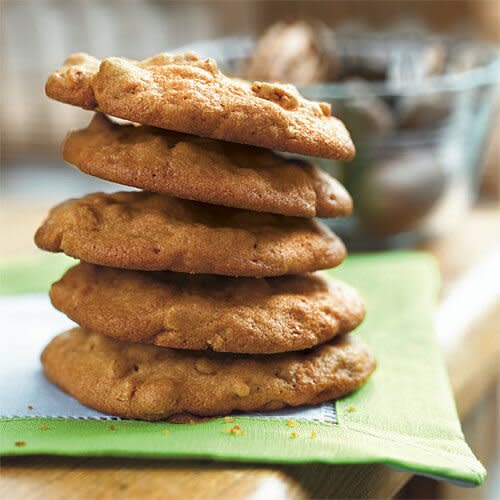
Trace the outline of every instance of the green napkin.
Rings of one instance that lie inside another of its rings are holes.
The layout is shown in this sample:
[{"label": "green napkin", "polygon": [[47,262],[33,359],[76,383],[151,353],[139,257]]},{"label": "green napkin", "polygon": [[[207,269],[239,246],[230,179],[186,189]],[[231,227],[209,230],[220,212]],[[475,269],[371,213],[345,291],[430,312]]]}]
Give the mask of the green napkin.
[{"label": "green napkin", "polygon": [[[416,473],[477,485],[483,482],[486,472],[464,441],[441,354],[433,330],[433,318],[439,279],[435,262],[428,255],[412,252],[391,253],[351,256],[341,267],[327,272],[332,276],[343,280],[357,288],[367,303],[367,318],[355,334],[361,336],[376,353],[378,368],[368,383],[352,395],[336,402],[337,423],[312,421],[290,422],[286,420],[239,416],[231,422],[220,419],[194,425],[138,422],[34,418],[0,419],[0,453],[6,455],[48,454],[88,456],[101,456],[209,458],[221,460],[290,463],[322,462],[331,464],[366,463],[383,463]],[[45,256],[30,263],[11,263],[0,268],[2,277],[1,292],[5,294],[47,290],[50,282],[58,278],[71,261],[61,256]],[[240,432],[230,433],[231,427],[240,425]]]}]

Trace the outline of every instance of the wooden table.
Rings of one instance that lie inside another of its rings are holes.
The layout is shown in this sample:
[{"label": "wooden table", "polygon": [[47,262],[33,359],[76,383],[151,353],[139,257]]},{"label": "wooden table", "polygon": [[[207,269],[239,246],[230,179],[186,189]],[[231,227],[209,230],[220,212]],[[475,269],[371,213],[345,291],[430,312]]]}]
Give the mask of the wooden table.
[{"label": "wooden table", "polygon": [[[12,457],[3,459],[0,484],[0,495],[2,499],[61,498],[162,498],[217,499],[262,498],[266,500],[289,498],[374,498],[392,497],[411,479],[411,474],[396,471],[382,465],[348,466],[315,465],[293,466],[255,465],[201,461],[138,460],[115,458]],[[446,356],[451,380],[461,418],[466,422],[467,415],[471,415],[499,380],[500,344],[497,337],[500,332],[500,296],[496,296],[484,310],[465,319],[460,332],[448,346]],[[437,257],[443,274],[442,304],[450,305],[449,300],[461,300],[453,297],[458,283],[465,273],[486,262],[485,258],[495,247],[500,252],[500,211],[498,205],[474,209],[453,234],[425,247]],[[42,215],[32,209],[12,210],[3,210],[2,233],[8,235],[0,256],[17,254],[31,248],[31,236]],[[490,429],[485,438],[491,443],[491,433],[496,429]]]}]

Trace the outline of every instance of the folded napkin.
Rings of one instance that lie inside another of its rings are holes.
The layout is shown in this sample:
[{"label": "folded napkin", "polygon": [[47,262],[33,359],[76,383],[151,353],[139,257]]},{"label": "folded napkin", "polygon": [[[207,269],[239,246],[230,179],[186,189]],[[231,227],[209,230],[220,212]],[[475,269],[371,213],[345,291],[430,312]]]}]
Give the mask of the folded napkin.
[{"label": "folded napkin", "polygon": [[41,349],[48,339],[71,324],[64,316],[51,309],[45,294],[50,283],[58,278],[73,261],[60,255],[45,256],[27,261],[12,262],[1,266],[0,311],[2,330],[0,401],[0,454],[7,455],[47,454],[87,456],[111,456],[177,458],[206,458],[222,460],[286,463],[322,462],[331,464],[366,463],[382,463],[415,473],[467,484],[481,484],[486,473],[465,442],[455,408],[444,364],[433,330],[433,317],[439,280],[437,268],[431,256],[414,252],[392,252],[388,253],[350,256],[342,266],[326,273],[357,287],[367,303],[367,319],[353,335],[360,335],[376,354],[378,368],[366,385],[348,397],[313,408],[216,419],[193,425],[144,422],[111,418],[84,407],[54,387],[43,378],[38,360]]}]

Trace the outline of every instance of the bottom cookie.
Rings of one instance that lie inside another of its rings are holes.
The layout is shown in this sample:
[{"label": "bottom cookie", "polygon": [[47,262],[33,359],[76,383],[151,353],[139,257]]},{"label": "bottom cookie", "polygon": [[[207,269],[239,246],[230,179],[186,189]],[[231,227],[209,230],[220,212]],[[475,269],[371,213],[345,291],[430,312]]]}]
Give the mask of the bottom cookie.
[{"label": "bottom cookie", "polygon": [[341,337],[311,350],[292,353],[255,356],[178,350],[118,341],[78,327],[54,338],[45,349],[41,358],[45,374],[47,378],[84,404],[105,413],[130,418],[149,420],[161,420],[177,414],[189,414],[201,416],[220,416],[236,411],[248,412],[274,410],[289,406],[311,405],[344,396],[363,385],[375,368],[375,360],[368,348],[359,340],[349,335]]}]

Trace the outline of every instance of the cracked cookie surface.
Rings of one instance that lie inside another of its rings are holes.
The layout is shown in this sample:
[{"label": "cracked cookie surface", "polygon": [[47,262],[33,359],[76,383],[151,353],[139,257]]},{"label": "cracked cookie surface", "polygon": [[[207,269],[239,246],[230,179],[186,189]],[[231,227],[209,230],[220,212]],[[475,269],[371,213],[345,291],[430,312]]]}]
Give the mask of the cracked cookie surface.
[{"label": "cracked cookie surface", "polygon": [[341,282],[328,280],[319,274],[295,275],[268,279],[238,278],[204,275],[193,276],[179,273],[127,271],[82,263],[68,270],[62,279],[52,285],[50,294],[53,305],[81,326],[117,339],[180,349],[209,350],[238,353],[275,353],[307,349],[329,340],[335,336],[352,331],[364,318],[364,304],[356,291]]},{"label": "cracked cookie surface", "polygon": [[88,174],[108,180],[146,190],[213,204],[292,216],[311,217],[333,217],[350,215],[352,208],[352,200],[343,185],[311,163],[295,159],[287,159],[265,149],[188,135],[147,126],[121,125],[113,123],[102,114],[96,114],[87,129],[72,132],[67,136],[63,149],[63,159]]},{"label": "cracked cookie surface", "polygon": [[95,193],[76,199],[69,200],[53,208],[35,236],[35,242],[42,250],[61,252],[84,261],[105,266],[141,270],[166,270],[189,273],[257,277],[275,276],[313,271],[337,266],[345,258],[346,250],[340,239],[325,226],[315,220],[241,210],[200,203],[147,192],[118,192],[113,194]]},{"label": "cracked cookie surface", "polygon": [[330,104],[310,101],[302,97],[294,86],[256,81],[250,82],[225,76],[212,59],[203,59],[192,53],[174,55],[160,54],[139,62],[114,56],[101,61],[82,52],[69,57],[62,66],[50,75],[46,84],[46,93],[51,98],[87,109],[91,109],[134,122],[206,137],[306,155],[346,160],[352,159],[355,153],[354,145],[343,123],[332,115]]},{"label": "cracked cookie surface", "polygon": [[42,354],[42,365],[47,378],[84,404],[105,413],[129,418],[160,420],[172,415],[187,414],[202,416],[219,416],[235,411],[268,411],[290,406],[310,405],[344,396],[364,384],[375,368],[375,360],[369,349],[358,339],[347,334],[306,352],[253,356],[179,350],[122,342],[80,328],[76,328],[53,338]]}]

